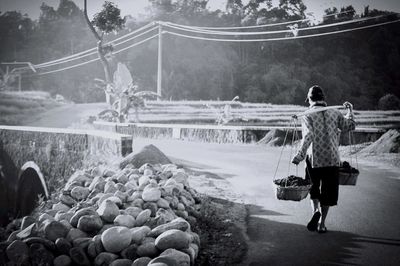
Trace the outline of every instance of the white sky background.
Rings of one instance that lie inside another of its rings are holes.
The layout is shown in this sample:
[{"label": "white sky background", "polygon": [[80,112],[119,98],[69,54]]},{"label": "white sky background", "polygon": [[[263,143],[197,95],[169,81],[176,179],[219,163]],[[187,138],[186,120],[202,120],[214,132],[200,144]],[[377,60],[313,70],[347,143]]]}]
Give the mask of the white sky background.
[{"label": "white sky background", "polygon": [[[344,6],[353,5],[357,12],[360,13],[364,10],[364,6],[370,5],[370,9],[375,8],[381,10],[400,12],[400,0],[303,0],[303,1],[307,7],[306,13],[312,12],[317,19],[321,17],[325,9],[335,6],[339,8]],[[43,2],[57,9],[60,0],[0,0],[0,12],[15,10],[19,11],[23,14],[27,13],[31,19],[37,19],[40,13],[40,6]],[[136,16],[141,13],[145,13],[145,7],[148,6],[148,0],[110,0],[113,2],[121,9],[122,16],[129,15]],[[105,0],[88,0],[88,12],[90,17],[101,10],[101,7]],[[225,9],[226,0],[209,0],[208,7],[210,10]],[[83,8],[83,0],[73,0],[79,7]],[[274,0],[274,6],[280,1]],[[243,3],[247,3],[250,0],[243,0]]]}]

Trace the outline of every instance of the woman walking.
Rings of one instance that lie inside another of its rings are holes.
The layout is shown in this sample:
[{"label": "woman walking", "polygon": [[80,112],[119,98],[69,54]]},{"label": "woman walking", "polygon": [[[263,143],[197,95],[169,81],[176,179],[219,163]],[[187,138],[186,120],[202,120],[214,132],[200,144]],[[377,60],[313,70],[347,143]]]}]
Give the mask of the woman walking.
[{"label": "woman walking", "polygon": [[347,108],[348,112],[345,116],[337,109],[320,109],[327,106],[322,89],[316,85],[310,88],[306,100],[310,106],[310,110],[314,110],[303,117],[303,136],[301,145],[299,150],[292,160],[292,163],[296,164],[305,159],[306,161],[306,178],[311,178],[312,186],[310,193],[313,214],[311,219],[307,226],[308,230],[323,233],[327,232],[325,221],[330,207],[337,205],[339,188],[339,173],[340,159],[338,147],[339,147],[340,134],[355,129],[355,124],[352,104],[346,101],[343,105]]}]

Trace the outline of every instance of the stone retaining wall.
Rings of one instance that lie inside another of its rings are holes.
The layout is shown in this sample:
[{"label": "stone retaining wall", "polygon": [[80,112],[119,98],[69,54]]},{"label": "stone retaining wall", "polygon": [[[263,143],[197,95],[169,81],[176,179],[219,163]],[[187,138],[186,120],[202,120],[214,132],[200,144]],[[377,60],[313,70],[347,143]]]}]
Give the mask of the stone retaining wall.
[{"label": "stone retaining wall", "polygon": [[[32,127],[0,126],[0,148],[1,152],[11,159],[17,169],[20,169],[25,162],[30,161],[34,161],[41,169],[51,190],[56,183],[64,182],[63,178],[72,174],[74,170],[80,168],[85,157],[89,155],[98,155],[100,154],[122,156],[132,152],[131,144],[132,138],[131,136],[99,131],[80,130]],[[12,177],[6,177],[16,179],[18,172]]]},{"label": "stone retaining wall", "polygon": [[123,156],[132,152],[132,136],[113,133],[109,132],[52,128],[29,127],[7,126],[0,126],[0,162],[4,176],[4,182],[7,186],[9,202],[4,205],[10,208],[15,205],[15,195],[18,190],[19,178],[21,171],[21,167],[27,162],[33,162],[38,165],[44,177],[48,191],[52,191],[65,183],[65,178],[70,176],[75,170],[81,168],[85,159],[91,156]]}]

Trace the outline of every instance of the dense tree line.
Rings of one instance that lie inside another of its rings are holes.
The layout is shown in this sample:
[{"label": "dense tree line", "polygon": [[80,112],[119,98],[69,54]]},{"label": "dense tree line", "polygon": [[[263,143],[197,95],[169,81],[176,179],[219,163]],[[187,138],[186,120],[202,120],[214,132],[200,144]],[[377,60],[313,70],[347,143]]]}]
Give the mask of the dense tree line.
[{"label": "dense tree line", "polygon": [[[358,109],[375,109],[381,97],[390,93],[400,97],[400,27],[397,23],[374,28],[312,38],[268,42],[246,43],[226,43],[192,40],[163,34],[163,96],[167,99],[217,99],[226,100],[238,95],[242,101],[258,102],[302,104],[308,87],[316,83],[326,89],[330,104],[337,104],[350,99]],[[7,12],[0,14],[0,61],[30,61],[36,64],[52,60],[96,46],[96,41],[85,23],[83,12],[71,0],[61,0],[57,8],[42,4],[40,18],[34,21],[18,12]],[[273,6],[271,0],[250,1],[246,5],[240,0],[229,0],[225,10],[210,11],[207,7],[207,0],[149,0],[148,17],[139,19],[127,16],[124,29],[116,35],[110,34],[106,39],[111,40],[154,20],[169,21],[181,24],[201,26],[238,26],[274,23],[306,18],[307,9],[301,0],[280,0],[278,6]],[[94,87],[94,78],[105,78],[101,65],[97,62],[61,72],[40,76],[29,73],[23,77],[24,89],[40,89],[62,94],[75,101],[104,101],[104,95],[102,91]],[[113,68],[117,62],[125,62],[142,89],[156,91],[157,53],[157,38],[146,43],[114,56],[110,61]],[[323,24],[332,23],[363,17],[389,14],[376,10],[366,10],[361,14],[356,14],[352,6],[344,7],[331,7],[324,12],[328,15],[344,13],[324,19]],[[272,30],[287,29],[285,24]],[[381,21],[389,20],[394,18],[386,15]],[[336,25],[335,30],[344,28]],[[313,34],[321,31],[314,29]]]}]

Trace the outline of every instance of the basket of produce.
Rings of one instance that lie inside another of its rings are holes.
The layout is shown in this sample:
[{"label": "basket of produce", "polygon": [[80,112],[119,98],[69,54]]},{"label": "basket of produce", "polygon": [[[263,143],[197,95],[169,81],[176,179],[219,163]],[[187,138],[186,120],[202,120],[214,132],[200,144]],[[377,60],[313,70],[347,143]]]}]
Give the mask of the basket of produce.
[{"label": "basket of produce", "polygon": [[339,185],[356,185],[357,179],[359,174],[359,170],[353,167],[346,161],[343,161],[339,169]]},{"label": "basket of produce", "polygon": [[277,199],[282,200],[300,201],[305,198],[306,198],[311,188],[311,184],[310,181],[294,175],[291,175],[286,178],[274,180],[275,188],[276,195]]}]

